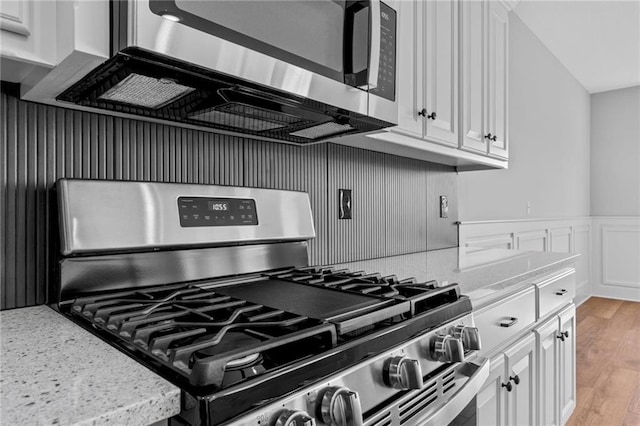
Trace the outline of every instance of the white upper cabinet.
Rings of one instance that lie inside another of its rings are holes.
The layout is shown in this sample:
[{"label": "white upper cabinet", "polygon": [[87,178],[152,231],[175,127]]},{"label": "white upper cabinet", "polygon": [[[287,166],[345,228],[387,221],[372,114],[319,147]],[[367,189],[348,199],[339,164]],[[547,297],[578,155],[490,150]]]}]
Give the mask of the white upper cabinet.
[{"label": "white upper cabinet", "polygon": [[424,63],[425,95],[425,104],[420,113],[425,121],[425,138],[433,142],[446,144],[457,147],[458,143],[458,17],[458,1],[428,1],[425,5],[425,13],[422,24],[425,28],[425,46],[423,58]]},{"label": "white upper cabinet", "polygon": [[461,2],[460,20],[461,48],[461,73],[460,77],[461,95],[461,127],[460,148],[502,159],[508,160],[508,12],[500,2],[486,1]]},{"label": "white upper cabinet", "polygon": [[486,93],[486,63],[485,58],[486,42],[485,31],[486,3],[481,1],[465,1],[460,4],[460,17],[461,69],[460,76],[461,98],[461,125],[460,148],[485,155],[488,151],[488,140],[489,136],[485,136],[487,100]]},{"label": "white upper cabinet", "polygon": [[457,166],[459,170],[471,170],[481,168],[506,168],[508,156],[507,140],[508,136],[508,9],[505,3],[491,0],[473,1],[440,0],[435,1],[412,0],[399,2],[398,49],[398,99],[399,109],[398,126],[387,132],[371,136],[373,141],[353,145],[364,148]]},{"label": "white upper cabinet", "polygon": [[56,55],[56,1],[16,0],[1,0],[0,5],[0,56],[2,60],[2,79],[11,82],[20,82],[36,69],[49,69],[55,65]]},{"label": "white upper cabinet", "polygon": [[488,15],[487,24],[488,28],[487,41],[488,80],[486,84],[488,101],[487,129],[491,136],[491,141],[489,145],[489,154],[501,158],[508,158],[508,12],[499,2],[488,2]]},{"label": "white upper cabinet", "polygon": [[398,131],[417,138],[423,138],[424,122],[423,118],[419,113],[424,107],[424,87],[422,75],[424,43],[424,26],[422,22],[424,16],[425,2],[419,1],[402,1],[398,3],[399,13],[397,54],[398,114]]}]

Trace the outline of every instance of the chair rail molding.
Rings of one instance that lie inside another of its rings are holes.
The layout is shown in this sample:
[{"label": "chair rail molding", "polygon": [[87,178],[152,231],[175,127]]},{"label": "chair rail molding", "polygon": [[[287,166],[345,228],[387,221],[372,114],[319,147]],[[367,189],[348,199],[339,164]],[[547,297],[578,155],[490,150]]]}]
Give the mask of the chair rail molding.
[{"label": "chair rail molding", "polygon": [[567,218],[549,218],[467,221],[459,221],[459,246],[464,247],[480,247],[555,252],[576,252],[581,254],[576,263],[576,305],[584,302],[592,293],[591,286],[592,276],[592,244],[592,217],[569,217]]}]

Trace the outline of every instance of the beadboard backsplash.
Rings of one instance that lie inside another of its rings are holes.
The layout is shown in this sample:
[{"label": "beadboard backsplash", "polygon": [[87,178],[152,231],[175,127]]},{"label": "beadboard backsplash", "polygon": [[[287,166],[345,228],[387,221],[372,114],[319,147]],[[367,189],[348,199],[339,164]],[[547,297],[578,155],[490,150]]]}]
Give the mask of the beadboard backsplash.
[{"label": "beadboard backsplash", "polygon": [[[50,271],[56,256],[49,247],[55,246],[57,229],[51,218],[54,199],[52,191],[55,181],[61,177],[216,184],[299,190],[309,192],[318,237],[310,243],[311,264],[331,264],[457,246],[457,178],[453,168],[329,143],[304,147],[273,143],[36,104],[19,100],[12,85],[3,84],[0,107],[1,122],[0,171],[0,275],[1,310],[45,303],[49,300]],[[340,188],[353,190],[353,220],[338,220],[338,192]],[[438,195],[449,196],[449,217],[445,220],[438,217]]]}]

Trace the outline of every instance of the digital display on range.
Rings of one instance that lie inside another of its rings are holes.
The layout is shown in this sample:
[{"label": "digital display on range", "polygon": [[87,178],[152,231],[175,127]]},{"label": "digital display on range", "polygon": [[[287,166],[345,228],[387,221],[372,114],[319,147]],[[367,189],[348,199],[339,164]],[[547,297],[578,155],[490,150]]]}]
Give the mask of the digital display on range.
[{"label": "digital display on range", "polygon": [[229,210],[229,203],[225,202],[208,201],[208,209],[211,211],[225,211]]},{"label": "digital display on range", "polygon": [[178,197],[178,207],[179,219],[181,227],[233,226],[253,226],[258,225],[258,220],[255,200],[251,199],[192,197]]}]

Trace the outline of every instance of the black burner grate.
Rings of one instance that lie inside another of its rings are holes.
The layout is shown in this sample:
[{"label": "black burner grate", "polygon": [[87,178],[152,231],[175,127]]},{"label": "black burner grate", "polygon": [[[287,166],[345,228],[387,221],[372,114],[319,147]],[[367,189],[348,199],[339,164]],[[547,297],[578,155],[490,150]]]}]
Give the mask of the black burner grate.
[{"label": "black burner grate", "polygon": [[243,359],[256,359],[260,353],[261,367],[265,372],[288,363],[326,350],[338,344],[333,325],[297,314],[219,294],[211,290],[206,290],[194,285],[179,284],[97,296],[82,297],[74,300],[71,308],[72,312],[133,345],[137,350],[141,351],[186,377],[191,385],[220,387],[231,383],[224,377],[228,365],[234,365]]}]

